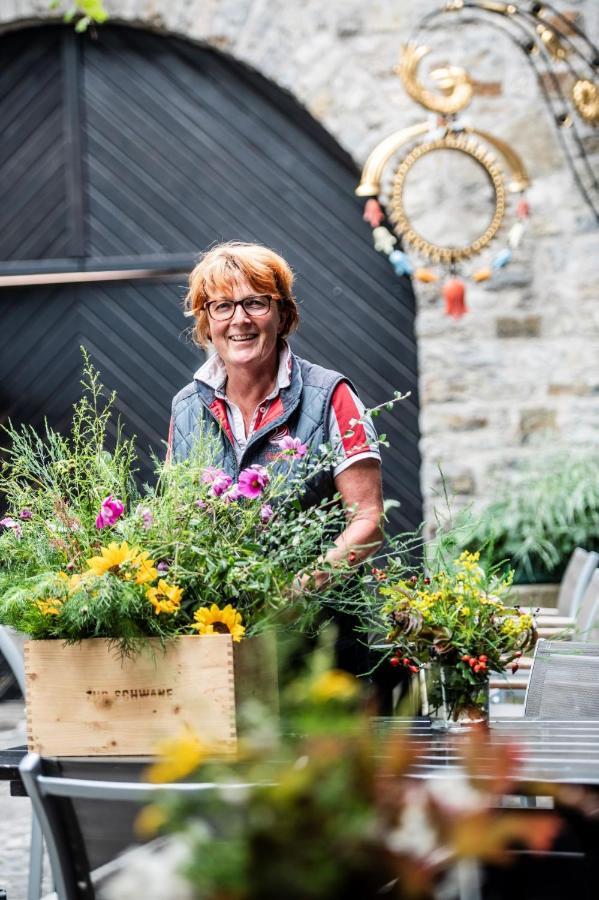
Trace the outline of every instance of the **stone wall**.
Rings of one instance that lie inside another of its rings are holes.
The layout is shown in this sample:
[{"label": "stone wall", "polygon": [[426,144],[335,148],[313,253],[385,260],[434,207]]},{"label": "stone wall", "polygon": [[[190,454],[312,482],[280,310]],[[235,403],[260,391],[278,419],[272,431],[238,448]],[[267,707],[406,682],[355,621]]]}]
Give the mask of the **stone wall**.
[{"label": "stone wall", "polygon": [[[429,520],[436,500],[441,466],[457,507],[471,501],[480,505],[521,458],[536,457],[550,449],[597,445],[599,428],[599,232],[574,185],[526,59],[487,25],[455,29],[444,16],[444,27],[435,35],[436,61],[464,66],[477,82],[477,95],[466,113],[468,120],[515,145],[534,179],[529,196],[533,214],[528,237],[500,278],[468,289],[469,315],[455,322],[442,315],[438,287],[417,287],[421,398],[422,482]],[[115,0],[105,0],[112,19],[185,36],[213,46],[244,61],[281,86],[290,90],[361,165],[372,148],[391,131],[421,121],[426,114],[406,96],[394,71],[400,47],[421,15],[441,4],[430,0],[328,0]],[[48,0],[1,0],[0,21],[8,27],[57,16],[47,10]],[[571,12],[596,41],[599,37],[599,4],[594,0],[569,0],[558,7]],[[589,138],[598,165],[599,133]]]}]

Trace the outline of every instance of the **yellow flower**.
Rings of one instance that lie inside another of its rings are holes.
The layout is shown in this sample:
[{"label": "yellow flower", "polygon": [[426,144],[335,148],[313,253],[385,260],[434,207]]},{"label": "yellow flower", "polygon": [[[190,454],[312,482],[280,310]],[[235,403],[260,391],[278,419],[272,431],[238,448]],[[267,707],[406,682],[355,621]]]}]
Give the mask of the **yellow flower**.
[{"label": "yellow flower", "polygon": [[464,615],[469,615],[470,613],[470,608],[467,606],[462,606],[460,612]]},{"label": "yellow flower", "polygon": [[176,737],[168,740],[158,746],[157,750],[162,759],[150,766],[146,773],[147,779],[152,783],[162,783],[176,781],[187,776],[195,771],[204,761],[208,754],[208,749],[192,731],[188,730]]},{"label": "yellow flower", "polygon": [[74,573],[68,580],[68,589],[70,593],[74,592],[80,588],[93,574],[92,570],[88,570],[88,571],[81,574]]},{"label": "yellow flower", "polygon": [[317,678],[311,686],[310,690],[310,694],[313,699],[319,702],[326,702],[332,700],[346,701],[354,699],[359,691],[358,681],[355,677],[342,670],[333,669],[325,672]]},{"label": "yellow flower", "polygon": [[45,600],[41,599],[36,601],[36,605],[42,614],[47,616],[60,614],[62,605],[62,600],[55,598]]},{"label": "yellow flower", "polygon": [[88,567],[98,578],[108,572],[115,574],[119,574],[121,568],[135,559],[138,553],[137,548],[132,548],[125,542],[119,545],[115,542],[111,542],[107,547],[103,547],[100,556],[93,557],[87,560]]},{"label": "yellow flower", "polygon": [[183,592],[182,588],[175,585],[170,585],[162,579],[160,579],[157,587],[151,587],[146,589],[146,596],[154,607],[157,614],[164,613],[177,613],[180,607],[181,599]]},{"label": "yellow flower", "polygon": [[159,574],[158,570],[154,565],[154,561],[149,558],[149,554],[146,550],[140,553],[133,562],[137,570],[135,579],[136,584],[140,585],[155,581]]},{"label": "yellow flower", "polygon": [[234,609],[232,605],[228,604],[221,610],[215,603],[210,608],[202,607],[194,613],[194,623],[190,626],[202,635],[213,634],[231,634],[233,641],[239,642],[245,633],[245,628],[242,623],[242,615]]},{"label": "yellow flower", "polygon": [[156,804],[149,804],[143,808],[137,817],[134,825],[136,834],[142,838],[150,838],[154,837],[163,825],[167,822],[168,818],[166,811]]}]

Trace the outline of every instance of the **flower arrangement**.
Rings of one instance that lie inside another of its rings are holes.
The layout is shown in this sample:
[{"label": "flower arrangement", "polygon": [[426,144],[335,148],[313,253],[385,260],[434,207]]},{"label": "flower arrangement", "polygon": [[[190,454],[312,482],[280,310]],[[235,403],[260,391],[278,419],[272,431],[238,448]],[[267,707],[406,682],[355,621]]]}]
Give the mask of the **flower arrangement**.
[{"label": "flower arrangement", "polygon": [[382,620],[387,629],[387,640],[391,646],[390,664],[416,674],[436,662],[441,670],[436,669],[427,700],[432,711],[445,705],[451,719],[458,720],[461,713],[467,710],[475,717],[482,711],[490,671],[501,672],[511,663],[513,672],[517,670],[519,657],[534,646],[536,633],[533,616],[505,604],[512,582],[512,574],[500,574],[496,570],[486,571],[479,563],[479,553],[464,551],[458,558],[425,574],[413,575],[408,580],[388,578],[383,570],[379,573]]},{"label": "flower arrangement", "polygon": [[[0,524],[0,621],[38,639],[60,639],[71,642],[92,637],[112,638],[127,652],[139,638],[165,638],[179,634],[231,633],[234,642],[263,629],[284,612],[289,620],[291,585],[298,573],[310,570],[347,523],[342,506],[334,502],[303,510],[300,500],[304,485],[321,467],[330,465],[332,452],[323,448],[311,456],[297,439],[284,438],[272,465],[246,467],[235,481],[219,467],[216,442],[206,438],[187,461],[157,463],[157,483],[141,492],[135,484],[135,456],[132,440],[126,440],[111,419],[114,395],[106,399],[97,373],[86,361],[83,397],[75,408],[71,434],[67,438],[48,428],[43,438],[31,430],[8,428],[10,443],[0,477],[0,489],[9,507]],[[339,585],[347,583],[348,563],[330,567],[328,585],[318,594],[319,603],[308,603],[308,594],[293,605],[296,628],[309,629]],[[109,435],[117,431],[111,452],[107,448]],[[362,590],[359,579],[349,593]]]}]

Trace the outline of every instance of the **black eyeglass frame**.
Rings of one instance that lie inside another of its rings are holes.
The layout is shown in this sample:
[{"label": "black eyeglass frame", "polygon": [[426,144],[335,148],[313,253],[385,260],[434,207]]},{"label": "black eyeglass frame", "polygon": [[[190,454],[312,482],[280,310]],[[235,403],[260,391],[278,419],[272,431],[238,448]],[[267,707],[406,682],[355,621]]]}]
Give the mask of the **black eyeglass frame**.
[{"label": "black eyeglass frame", "polygon": [[[210,301],[204,306],[210,318],[214,321],[227,321],[234,317],[237,306],[241,305],[245,313],[252,318],[266,316],[270,310],[273,298],[273,295],[267,294],[261,295],[251,295],[240,300],[218,300]],[[211,311],[211,307],[216,303],[231,303],[233,307],[231,314],[223,318],[216,318]],[[264,312],[256,314],[247,310],[245,304],[253,299],[265,299],[269,302]]]}]

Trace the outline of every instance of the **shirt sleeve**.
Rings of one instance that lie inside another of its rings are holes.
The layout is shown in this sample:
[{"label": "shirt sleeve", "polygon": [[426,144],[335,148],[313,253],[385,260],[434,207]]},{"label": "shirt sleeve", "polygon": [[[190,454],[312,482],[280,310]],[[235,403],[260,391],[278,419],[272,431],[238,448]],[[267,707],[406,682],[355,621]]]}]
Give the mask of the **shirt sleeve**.
[{"label": "shirt sleeve", "polygon": [[[336,477],[355,462],[365,459],[376,459],[380,461],[376,431],[370,417],[365,415],[365,407],[355,393],[346,382],[342,382],[335,389],[332,396],[329,418],[329,439],[335,451],[335,462],[332,476]],[[360,420],[358,424],[350,425],[351,420]]]}]

